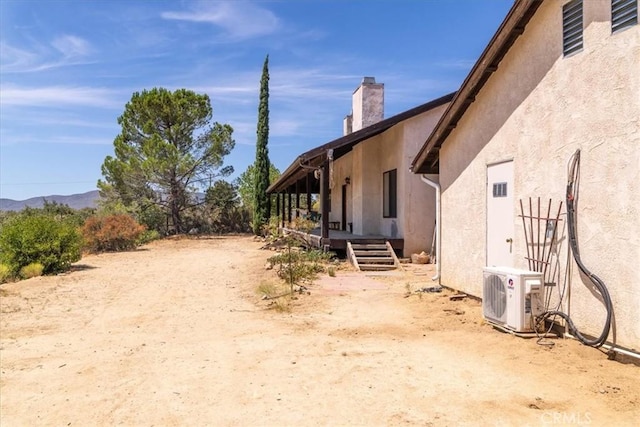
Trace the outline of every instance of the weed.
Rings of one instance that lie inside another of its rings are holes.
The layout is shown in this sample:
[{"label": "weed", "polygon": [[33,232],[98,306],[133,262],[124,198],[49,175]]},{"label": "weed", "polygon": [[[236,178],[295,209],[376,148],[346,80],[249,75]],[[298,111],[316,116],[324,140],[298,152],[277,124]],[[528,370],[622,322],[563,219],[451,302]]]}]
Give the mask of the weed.
[{"label": "weed", "polygon": [[278,293],[277,287],[274,284],[270,283],[265,283],[263,282],[257,287],[256,292],[261,295],[265,296],[269,298],[275,297]]},{"label": "weed", "polygon": [[330,277],[335,277],[336,275],[336,271],[334,267],[332,266],[331,266],[327,268],[327,272]]}]

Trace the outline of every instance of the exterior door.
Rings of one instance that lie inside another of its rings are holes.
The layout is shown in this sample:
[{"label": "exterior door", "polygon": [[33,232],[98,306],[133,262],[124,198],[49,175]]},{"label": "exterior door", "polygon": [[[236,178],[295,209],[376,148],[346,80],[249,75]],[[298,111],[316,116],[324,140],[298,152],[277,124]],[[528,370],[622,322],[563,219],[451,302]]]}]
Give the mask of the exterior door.
[{"label": "exterior door", "polygon": [[487,166],[487,235],[486,240],[487,266],[500,266],[513,267],[514,262],[513,253],[514,221],[513,176],[513,160]]}]

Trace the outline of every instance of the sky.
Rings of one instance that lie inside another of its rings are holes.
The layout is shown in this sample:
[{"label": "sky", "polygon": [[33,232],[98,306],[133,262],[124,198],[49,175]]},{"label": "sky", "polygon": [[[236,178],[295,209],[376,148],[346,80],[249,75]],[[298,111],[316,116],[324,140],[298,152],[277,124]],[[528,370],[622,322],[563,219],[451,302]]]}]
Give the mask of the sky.
[{"label": "sky", "polygon": [[270,130],[268,147],[271,162],[283,172],[298,155],[341,136],[343,119],[351,110],[351,95],[366,75],[385,85],[385,119],[456,90],[497,30],[513,2],[509,0],[335,0],[222,1],[100,0],[89,1],[39,0],[1,0],[0,5],[0,198],[23,200],[31,197],[80,193],[95,190],[105,156],[113,155],[113,141],[120,131],[117,120],[133,93],[160,86],[172,90],[183,88],[210,95],[214,121],[231,125],[236,146],[224,163],[235,168],[232,180],[254,162],[260,79],[264,60],[269,54],[270,92]]}]

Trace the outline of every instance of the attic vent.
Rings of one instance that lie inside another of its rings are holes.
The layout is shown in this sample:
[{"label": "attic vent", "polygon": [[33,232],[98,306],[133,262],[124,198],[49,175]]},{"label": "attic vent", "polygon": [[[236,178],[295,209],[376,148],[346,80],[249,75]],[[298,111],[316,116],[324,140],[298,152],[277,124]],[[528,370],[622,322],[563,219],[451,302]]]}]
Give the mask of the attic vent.
[{"label": "attic vent", "polygon": [[612,28],[612,33],[638,23],[638,0],[611,0]]},{"label": "attic vent", "polygon": [[575,0],[568,3],[563,6],[563,52],[565,56],[580,50],[583,48],[583,4],[582,0]]}]

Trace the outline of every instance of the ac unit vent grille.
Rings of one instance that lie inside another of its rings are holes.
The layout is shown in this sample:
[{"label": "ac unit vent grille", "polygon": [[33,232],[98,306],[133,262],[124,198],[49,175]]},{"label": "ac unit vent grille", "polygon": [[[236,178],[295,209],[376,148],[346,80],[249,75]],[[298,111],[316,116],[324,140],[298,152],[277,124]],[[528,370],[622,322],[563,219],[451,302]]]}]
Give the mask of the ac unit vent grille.
[{"label": "ac unit vent grille", "polygon": [[484,317],[503,323],[506,319],[507,297],[504,280],[501,276],[493,274],[485,276],[484,282],[483,297]]}]

